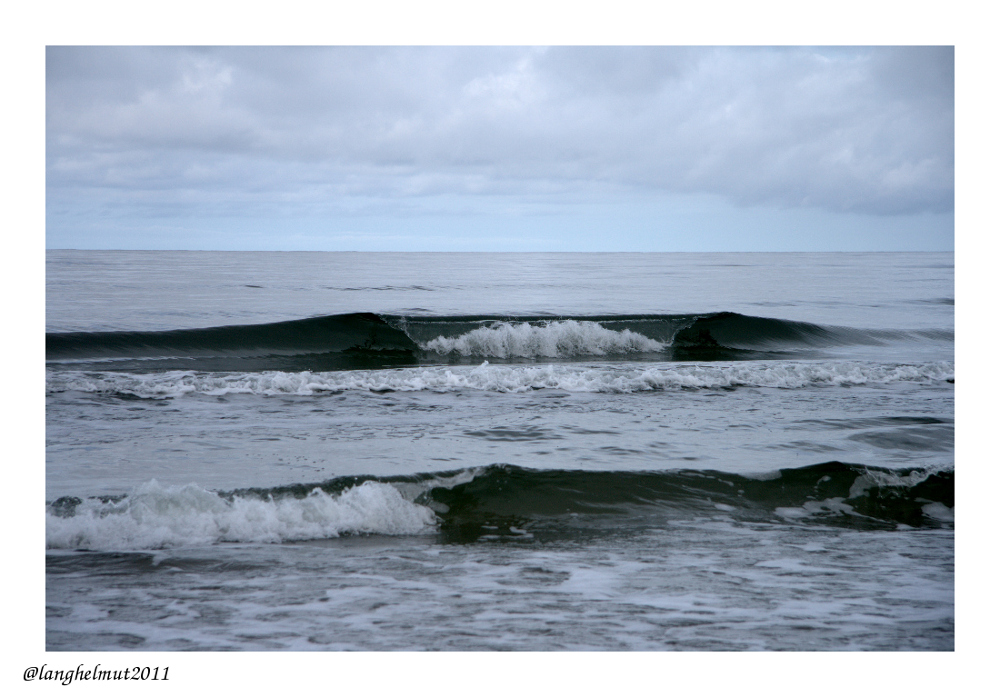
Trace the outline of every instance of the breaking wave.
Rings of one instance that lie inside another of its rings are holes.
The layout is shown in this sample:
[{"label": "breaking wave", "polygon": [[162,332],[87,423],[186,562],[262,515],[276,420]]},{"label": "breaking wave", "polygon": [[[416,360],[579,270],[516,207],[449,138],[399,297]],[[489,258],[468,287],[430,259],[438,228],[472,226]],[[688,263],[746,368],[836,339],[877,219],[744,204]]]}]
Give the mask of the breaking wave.
[{"label": "breaking wave", "polygon": [[650,339],[629,329],[617,331],[603,327],[598,322],[567,320],[539,326],[523,322],[519,324],[504,322],[488,327],[482,327],[453,338],[439,337],[422,345],[422,349],[444,355],[455,353],[465,356],[483,356],[495,358],[513,358],[599,356],[630,353],[661,353],[669,344]]},{"label": "breaking wave", "polygon": [[954,470],[896,470],[833,462],[753,476],[702,470],[638,471],[533,470],[507,465],[397,477],[343,477],[319,483],[215,493],[195,485],[165,487],[152,480],[124,496],[96,498],[63,497],[47,504],[46,538],[49,549],[127,550],[209,545],[227,542],[277,542],[338,537],[345,534],[410,535],[436,533],[453,542],[500,540],[539,540],[604,530],[618,533],[664,523],[664,519],[722,517],[749,522],[844,526],[854,528],[947,527],[953,524]]},{"label": "breaking wave", "polygon": [[436,519],[431,509],[406,501],[391,485],[368,481],[334,496],[316,488],[303,497],[224,497],[195,485],[165,486],[151,480],[119,500],[80,499],[62,498],[50,507],[46,529],[47,547],[66,549],[154,549],[185,546],[200,546],[224,542],[276,542],[337,537],[349,533],[411,535],[435,530]]},{"label": "breaking wave", "polygon": [[722,312],[697,315],[620,315],[564,317],[525,316],[411,316],[352,313],[265,324],[153,331],[47,333],[45,353],[50,364],[113,364],[116,369],[140,372],[177,369],[222,371],[273,370],[341,370],[460,362],[484,358],[517,362],[528,360],[576,360],[599,356],[627,356],[633,360],[738,360],[794,353],[798,355],[824,347],[854,344],[878,344],[888,340],[952,340],[951,333],[924,337],[920,332],[862,330]]}]

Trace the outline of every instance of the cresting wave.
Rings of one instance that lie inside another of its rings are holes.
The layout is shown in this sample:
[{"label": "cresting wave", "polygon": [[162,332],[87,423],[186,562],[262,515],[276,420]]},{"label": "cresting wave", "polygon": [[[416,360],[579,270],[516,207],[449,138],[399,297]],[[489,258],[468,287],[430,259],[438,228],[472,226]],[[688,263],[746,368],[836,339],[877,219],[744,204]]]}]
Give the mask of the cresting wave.
[{"label": "cresting wave", "polygon": [[593,321],[564,320],[540,325],[503,322],[487,327],[481,327],[452,338],[440,336],[422,345],[423,349],[443,356],[452,355],[500,358],[546,358],[600,356],[636,353],[661,353],[668,347],[669,343],[653,340],[627,328],[619,331],[608,329]]},{"label": "cresting wave", "polygon": [[745,522],[834,525],[856,528],[945,527],[953,523],[954,489],[952,470],[894,470],[832,462],[753,477],[714,471],[682,470],[652,472],[533,470],[507,465],[420,475],[391,477],[345,477],[314,484],[215,493],[194,485],[166,487],[152,481],[121,497],[98,499],[61,498],[47,505],[47,546],[51,549],[126,550],[208,545],[225,542],[276,542],[337,537],[343,534],[413,535],[437,532],[447,542],[556,539],[592,533],[637,531],[675,519],[722,517]]},{"label": "cresting wave", "polygon": [[[47,333],[46,353],[49,363],[113,363],[117,369],[138,371],[181,369],[226,371],[249,370],[340,370],[423,364],[457,363],[482,360],[569,360],[602,356],[623,356],[653,360],[731,360],[850,344],[877,344],[887,339],[914,338],[918,333],[861,330],[722,312],[697,315],[624,315],[561,317],[529,316],[410,316],[355,313],[264,324],[156,331]],[[951,340],[939,332],[923,339]]]},{"label": "cresting wave", "polygon": [[535,366],[482,364],[476,367],[433,367],[321,372],[198,373],[190,371],[142,374],[111,372],[51,371],[47,377],[48,394],[73,391],[147,398],[173,398],[191,394],[215,395],[244,394],[269,395],[322,395],[347,391],[400,392],[428,391],[443,392],[466,390],[513,393],[554,388],[574,392],[625,393],[675,389],[724,389],[750,387],[792,389],[829,386],[854,386],[908,382],[942,382],[954,380],[954,363],[948,362],[913,364],[892,364],[851,362],[799,362],[765,361],[736,363],[729,365],[677,365],[666,363],[651,366],[605,365],[597,367],[569,364]]},{"label": "cresting wave", "polygon": [[100,501],[60,498],[48,510],[46,531],[48,548],[65,549],[152,549],[213,544],[221,542],[276,542],[337,537],[343,533],[416,534],[435,530],[436,519],[431,509],[406,501],[391,485],[367,482],[333,496],[317,488],[304,497],[224,497],[193,484],[185,486],[164,486],[152,480],[119,500]]}]

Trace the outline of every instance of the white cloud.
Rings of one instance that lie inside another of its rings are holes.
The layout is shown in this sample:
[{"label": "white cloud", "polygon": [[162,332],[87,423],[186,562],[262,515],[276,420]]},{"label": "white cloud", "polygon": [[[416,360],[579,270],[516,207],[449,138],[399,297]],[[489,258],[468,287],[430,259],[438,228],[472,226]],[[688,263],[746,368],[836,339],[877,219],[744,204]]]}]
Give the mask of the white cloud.
[{"label": "white cloud", "polygon": [[535,48],[50,48],[48,55],[48,139],[49,189],[65,202],[81,189],[115,190],[120,197],[139,196],[150,205],[241,205],[247,199],[343,206],[342,197],[402,197],[445,194],[594,199],[627,191],[717,194],[735,203],[881,214],[947,213],[953,209],[953,54],[950,48],[824,49]]}]

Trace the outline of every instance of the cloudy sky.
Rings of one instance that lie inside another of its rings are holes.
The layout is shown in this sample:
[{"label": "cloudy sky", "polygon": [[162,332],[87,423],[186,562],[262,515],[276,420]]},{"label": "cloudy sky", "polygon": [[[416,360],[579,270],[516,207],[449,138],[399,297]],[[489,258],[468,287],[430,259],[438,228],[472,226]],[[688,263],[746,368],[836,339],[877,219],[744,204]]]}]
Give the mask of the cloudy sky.
[{"label": "cloudy sky", "polygon": [[954,56],[952,48],[671,48],[667,47],[445,48],[430,47],[214,48],[49,47],[46,64],[47,247],[51,248],[477,251],[751,251],[950,250],[954,241]]}]

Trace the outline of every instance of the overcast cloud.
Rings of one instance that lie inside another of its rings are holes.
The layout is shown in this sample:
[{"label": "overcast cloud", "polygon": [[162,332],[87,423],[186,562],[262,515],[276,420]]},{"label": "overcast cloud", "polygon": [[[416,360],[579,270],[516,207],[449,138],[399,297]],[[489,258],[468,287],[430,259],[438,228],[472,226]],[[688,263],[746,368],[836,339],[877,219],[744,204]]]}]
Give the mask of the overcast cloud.
[{"label": "overcast cloud", "polygon": [[[122,48],[50,47],[47,56],[47,143],[49,246],[191,246],[191,235],[204,234],[218,248],[241,248],[239,220],[256,221],[258,238],[243,240],[250,247],[282,248],[278,237],[294,238],[293,219],[310,228],[314,245],[337,248],[337,234],[353,233],[352,248],[365,248],[364,236],[409,236],[401,248],[420,248],[417,220],[465,219],[464,236],[475,238],[477,216],[494,233],[507,221],[507,238],[538,233],[540,215],[555,229],[585,208],[608,216],[639,200],[648,241],[659,213],[670,219],[671,206],[716,200],[728,225],[742,214],[804,215],[897,230],[901,221],[922,221],[922,245],[951,248],[954,199],[954,65],[951,47],[881,48]],[[121,242],[126,230],[135,244]]]}]

